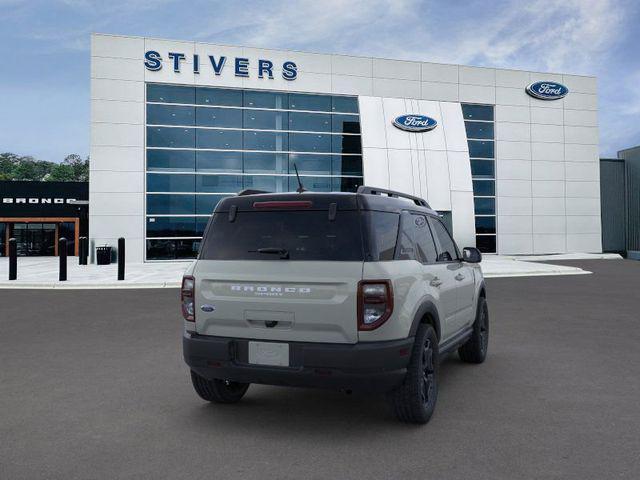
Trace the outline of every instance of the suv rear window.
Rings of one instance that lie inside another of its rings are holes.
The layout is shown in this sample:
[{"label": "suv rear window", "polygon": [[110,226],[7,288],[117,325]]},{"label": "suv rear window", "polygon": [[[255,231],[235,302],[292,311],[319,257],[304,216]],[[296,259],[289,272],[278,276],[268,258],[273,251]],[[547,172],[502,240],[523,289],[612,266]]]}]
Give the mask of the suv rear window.
[{"label": "suv rear window", "polygon": [[330,221],[327,211],[292,211],[272,211],[238,212],[234,221],[230,223],[228,213],[215,213],[204,237],[199,259],[205,260],[275,260],[286,257],[290,260],[355,261],[363,261],[364,256],[360,230],[359,211],[339,211],[334,220]]}]

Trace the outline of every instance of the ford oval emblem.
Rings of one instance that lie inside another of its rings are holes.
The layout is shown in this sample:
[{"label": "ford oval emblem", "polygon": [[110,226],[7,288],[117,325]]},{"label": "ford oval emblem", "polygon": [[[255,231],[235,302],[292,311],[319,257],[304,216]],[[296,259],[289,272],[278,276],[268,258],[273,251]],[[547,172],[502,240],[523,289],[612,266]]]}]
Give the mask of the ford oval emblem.
[{"label": "ford oval emblem", "polygon": [[200,307],[202,311],[207,312],[212,312],[215,310],[215,306],[207,304],[205,304]]},{"label": "ford oval emblem", "polygon": [[394,119],[393,124],[396,127],[403,130],[411,132],[423,132],[433,130],[437,125],[437,121],[430,117],[424,115],[412,114],[405,114]]},{"label": "ford oval emblem", "polygon": [[532,97],[543,100],[556,100],[565,97],[569,91],[567,87],[557,82],[539,81],[531,84],[526,87],[526,92]]}]

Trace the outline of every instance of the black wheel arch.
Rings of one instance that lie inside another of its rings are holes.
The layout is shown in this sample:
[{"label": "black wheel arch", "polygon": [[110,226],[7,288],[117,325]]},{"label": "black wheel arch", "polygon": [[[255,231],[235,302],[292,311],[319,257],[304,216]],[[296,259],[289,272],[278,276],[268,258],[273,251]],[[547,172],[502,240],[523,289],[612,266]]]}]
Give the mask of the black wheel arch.
[{"label": "black wheel arch", "polygon": [[486,288],[484,280],[484,278],[481,282],[479,289],[479,297],[487,298],[486,292]]},{"label": "black wheel arch", "polygon": [[435,330],[438,340],[441,340],[441,327],[439,315],[436,306],[431,300],[427,300],[419,307],[414,317],[409,335],[411,337],[415,336],[420,324],[430,324]]}]

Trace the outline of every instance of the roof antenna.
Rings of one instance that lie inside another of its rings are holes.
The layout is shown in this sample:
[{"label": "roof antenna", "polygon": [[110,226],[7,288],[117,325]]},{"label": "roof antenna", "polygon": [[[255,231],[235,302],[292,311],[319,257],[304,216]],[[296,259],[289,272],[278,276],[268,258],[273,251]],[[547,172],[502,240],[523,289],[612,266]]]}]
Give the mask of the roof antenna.
[{"label": "roof antenna", "polygon": [[299,185],[297,189],[296,190],[297,193],[302,193],[306,191],[307,191],[303,186],[303,185],[299,176],[298,170],[296,164],[294,163],[293,165],[294,167],[297,179]]}]

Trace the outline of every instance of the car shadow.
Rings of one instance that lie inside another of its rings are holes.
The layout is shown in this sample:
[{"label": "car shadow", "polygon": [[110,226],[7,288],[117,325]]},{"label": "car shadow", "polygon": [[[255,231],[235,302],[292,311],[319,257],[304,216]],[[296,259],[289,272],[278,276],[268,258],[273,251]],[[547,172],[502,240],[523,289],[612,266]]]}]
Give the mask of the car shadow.
[{"label": "car shadow", "polygon": [[[231,405],[223,405],[194,401],[191,407],[182,410],[186,417],[181,420],[189,422],[191,427],[199,430],[207,429],[267,431],[274,435],[289,435],[293,432],[324,437],[333,434],[362,436],[368,432],[374,433],[382,427],[386,433],[391,427],[402,431],[416,426],[398,422],[393,416],[386,403],[384,394],[348,393],[330,390],[252,385],[241,402]],[[452,385],[468,376],[475,375],[472,368],[460,361],[456,355],[450,355],[440,364],[439,402],[432,422],[439,416],[446,415],[447,408],[443,401]]]}]

